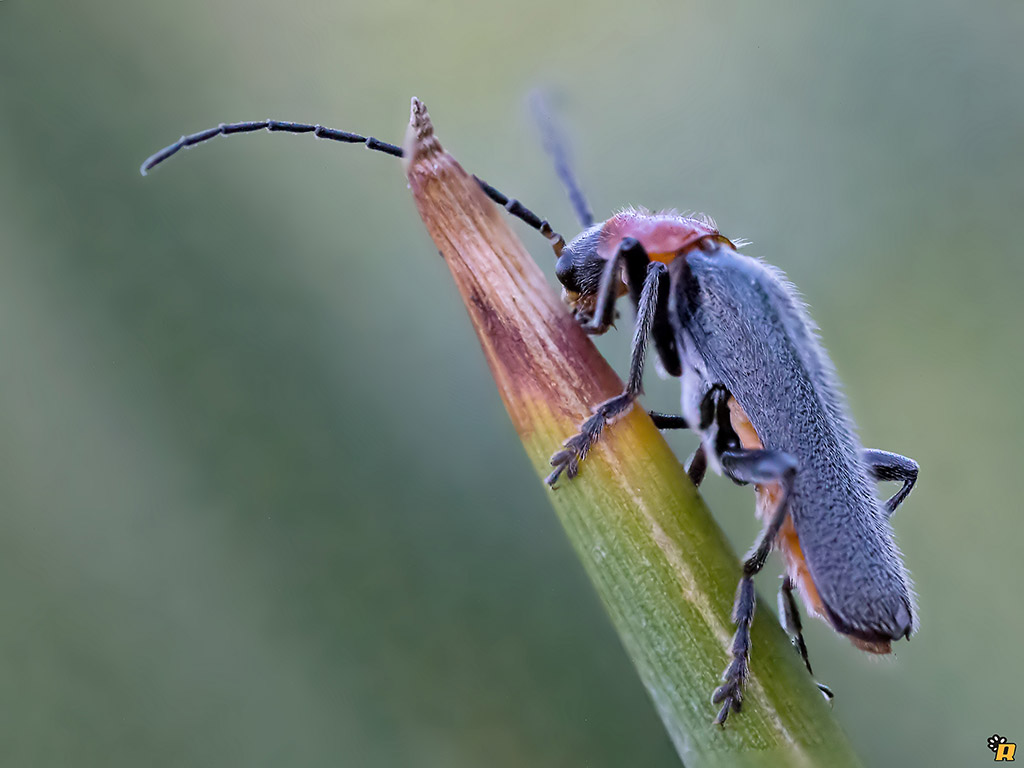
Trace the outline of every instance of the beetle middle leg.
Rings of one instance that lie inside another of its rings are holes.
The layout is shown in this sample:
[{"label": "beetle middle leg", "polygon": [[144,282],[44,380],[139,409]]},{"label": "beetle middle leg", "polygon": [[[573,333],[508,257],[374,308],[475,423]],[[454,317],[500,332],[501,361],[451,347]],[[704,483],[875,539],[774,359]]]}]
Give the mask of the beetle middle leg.
[{"label": "beetle middle leg", "polygon": [[[700,420],[695,429],[702,434],[714,424],[718,424],[714,450],[716,455],[740,447],[740,440],[731,426],[728,403],[730,396],[728,391],[723,385],[715,384],[704,395],[700,404]],[[694,452],[686,467],[686,471],[695,487],[699,487],[706,473],[708,465],[706,449],[702,440]],[[658,430],[675,429],[689,429],[693,428],[683,416],[650,411],[648,412]]]},{"label": "beetle middle leg", "polygon": [[[686,471],[691,481],[695,487],[699,487],[706,473],[707,467],[707,457],[703,443],[699,443],[686,466]],[[682,415],[667,414],[653,411],[647,412],[658,430],[679,429],[689,429],[692,427]]]},{"label": "beetle middle leg", "polygon": [[721,677],[725,681],[713,694],[711,702],[724,704],[713,722],[723,725],[731,711],[740,711],[744,684],[749,676],[750,630],[754,615],[756,602],[753,578],[763,567],[787,514],[788,503],[797,469],[795,458],[783,452],[763,450],[738,450],[724,452],[721,456],[722,468],[728,476],[739,483],[778,483],[781,489],[780,498],[758,540],[746,556],[743,565],[743,574],[738,587],[733,610],[733,620],[736,626],[731,649],[732,660]]},{"label": "beetle middle leg", "polygon": [[807,649],[802,632],[802,623],[793,592],[793,582],[787,574],[783,579],[778,595],[778,606],[784,629],[790,637],[815,684],[827,700],[831,701],[835,696],[830,688],[816,680],[809,659]]},{"label": "beetle middle leg", "polygon": [[[632,347],[630,369],[626,385],[622,393],[598,405],[595,409],[594,415],[584,422],[579,433],[565,441],[564,448],[551,458],[551,464],[555,469],[546,479],[547,484],[553,485],[564,471],[570,479],[578,475],[579,465],[598,438],[607,423],[628,410],[642,391],[642,377],[647,348],[657,307],[666,300],[669,286],[667,268],[657,261],[648,264],[639,300]],[[643,254],[642,246],[634,240],[629,245],[625,240],[620,250],[628,248],[635,253],[637,248]],[[601,315],[595,314],[595,319],[600,319]]]}]

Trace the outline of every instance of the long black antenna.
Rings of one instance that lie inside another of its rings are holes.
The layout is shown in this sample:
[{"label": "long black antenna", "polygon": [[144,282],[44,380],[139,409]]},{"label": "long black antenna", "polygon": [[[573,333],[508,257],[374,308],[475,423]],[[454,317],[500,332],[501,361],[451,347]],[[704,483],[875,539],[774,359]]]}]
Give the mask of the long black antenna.
[{"label": "long black antenna", "polygon": [[588,228],[594,224],[594,215],[576,179],[570,160],[567,141],[561,127],[548,108],[545,94],[538,89],[530,95],[531,111],[541,133],[544,147],[554,163],[556,172],[566,190],[577,217],[583,227]]},{"label": "long black antenna", "polygon": [[[353,144],[363,144],[369,149],[400,158],[405,154],[401,147],[358,134],[329,128],[319,125],[273,120],[256,121],[220,124],[216,127],[185,136],[146,159],[139,170],[143,176],[155,167],[182,150],[218,137],[242,133],[249,133],[263,130],[299,134],[312,134],[317,138]],[[507,210],[509,214],[519,219],[542,234],[553,246],[557,257],[565,244],[564,238],[552,229],[549,223],[521,204],[518,200],[508,197],[479,178],[473,176],[490,199]]]}]

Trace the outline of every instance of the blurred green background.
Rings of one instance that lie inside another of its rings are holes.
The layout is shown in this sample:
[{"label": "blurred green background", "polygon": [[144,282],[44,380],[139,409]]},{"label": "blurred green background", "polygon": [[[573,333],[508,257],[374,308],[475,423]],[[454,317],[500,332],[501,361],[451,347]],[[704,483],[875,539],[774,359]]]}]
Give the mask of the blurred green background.
[{"label": "blurred green background", "polygon": [[[868,765],[968,765],[991,761],[984,740],[994,732],[1023,743],[1020,464],[1024,239],[1024,5],[1003,1],[857,4],[472,2],[326,2],[2,0],[0,11],[0,764],[7,766],[570,766],[675,765],[677,760],[510,427],[446,269],[420,226],[398,162],[358,149],[285,136],[245,136],[189,151],[142,180],[137,164],[179,135],[230,120],[270,117],[314,121],[399,141],[413,94],[426,100],[443,141],[467,166],[571,232],[573,217],[530,124],[524,98],[538,84],[551,87],[573,139],[578,171],[600,217],[625,204],[705,210],[801,286],[838,366],[866,445],[907,453],[922,464],[921,484],[894,522],[920,597],[921,633],[889,659],[871,659],[815,621],[806,634],[817,673],[838,692],[835,712]],[[712,476],[704,494],[739,551],[757,534],[751,493]],[[674,410],[679,386],[649,377],[647,405]],[[600,340],[616,367],[625,368],[627,333]],[[525,241],[544,264],[551,262],[545,242],[520,226]],[[771,599],[778,564],[759,587]],[[671,437],[683,457],[693,440]]]}]

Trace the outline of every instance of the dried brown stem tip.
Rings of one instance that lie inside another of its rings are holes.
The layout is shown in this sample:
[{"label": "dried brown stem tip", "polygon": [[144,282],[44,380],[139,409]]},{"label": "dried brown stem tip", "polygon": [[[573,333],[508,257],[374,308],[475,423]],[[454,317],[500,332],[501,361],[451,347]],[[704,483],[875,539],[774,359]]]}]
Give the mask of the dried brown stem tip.
[{"label": "dried brown stem tip", "polygon": [[[752,670],[741,715],[724,731],[711,723],[717,709],[708,700],[727,661],[732,628],[730,609],[740,571],[736,557],[661,436],[643,410],[636,407],[608,429],[587,460],[579,477],[555,493],[546,491],[574,547],[604,603],[685,765],[848,766],[858,762],[778,624],[770,621],[754,622]],[[489,201],[473,177],[442,149],[423,103],[413,99],[403,163],[421,217],[450,269],[515,428],[541,478],[549,473],[548,458],[590,413],[592,406],[622,391],[621,382],[547,284],[546,277],[510,229],[500,209]]]},{"label": "dried brown stem tip", "polygon": [[525,436],[534,430],[532,408],[541,403],[571,429],[550,447],[556,448],[594,404],[622,390],[620,380],[551,290],[542,271],[510,229],[501,209],[488,200],[475,180],[441,147],[424,105],[413,98],[410,123],[405,142],[406,171],[419,212],[431,236],[445,258],[472,319],[503,398],[518,431]]}]

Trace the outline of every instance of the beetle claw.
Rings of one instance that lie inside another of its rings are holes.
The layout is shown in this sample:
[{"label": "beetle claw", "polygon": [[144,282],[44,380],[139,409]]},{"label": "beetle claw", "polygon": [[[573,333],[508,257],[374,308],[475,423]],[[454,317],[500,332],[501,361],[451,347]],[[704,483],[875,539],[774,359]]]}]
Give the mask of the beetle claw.
[{"label": "beetle claw", "polygon": [[731,711],[740,712],[742,705],[742,691],[740,683],[736,680],[730,680],[718,688],[712,696],[712,704],[724,703],[713,722],[723,727]]},{"label": "beetle claw", "polygon": [[545,481],[548,485],[553,487],[563,472],[571,480],[578,475],[580,462],[585,452],[585,446],[580,445],[580,439],[584,435],[578,435],[565,441],[566,448],[555,453],[550,460],[550,464],[556,469],[548,475]]}]

